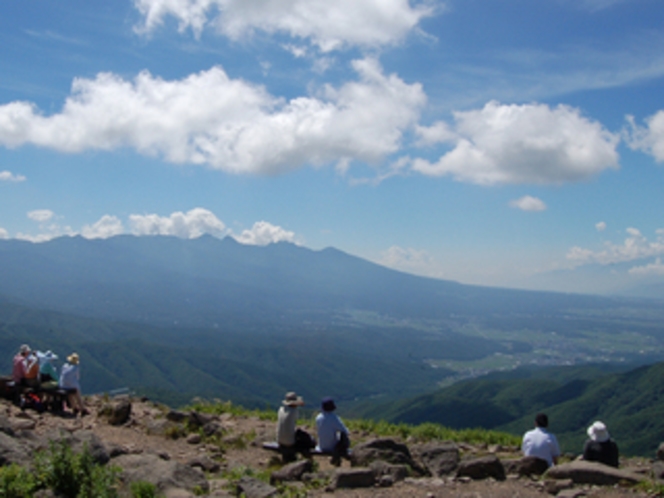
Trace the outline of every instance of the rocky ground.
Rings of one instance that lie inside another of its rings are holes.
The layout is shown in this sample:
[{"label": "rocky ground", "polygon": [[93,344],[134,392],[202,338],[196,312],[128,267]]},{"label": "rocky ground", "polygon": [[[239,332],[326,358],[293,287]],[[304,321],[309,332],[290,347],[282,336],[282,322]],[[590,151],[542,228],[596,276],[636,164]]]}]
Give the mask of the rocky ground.
[{"label": "rocky ground", "polygon": [[[87,443],[99,461],[122,467],[125,481],[144,480],[152,482],[168,497],[185,497],[204,492],[210,496],[237,496],[242,493],[249,498],[269,496],[351,498],[377,497],[432,498],[454,497],[483,498],[560,496],[565,497],[628,497],[653,496],[654,486],[634,485],[638,481],[651,481],[662,463],[639,459],[623,459],[620,471],[595,467],[586,462],[571,462],[557,467],[558,474],[535,475],[539,472],[522,460],[516,448],[489,448],[441,442],[431,443],[406,442],[377,438],[371,434],[352,434],[354,462],[345,461],[338,468],[331,465],[328,457],[318,456],[311,461],[302,459],[284,466],[278,454],[262,449],[262,443],[274,439],[274,423],[250,416],[236,416],[227,413],[219,416],[174,411],[146,400],[92,397],[87,400],[92,413],[84,417],[24,411],[4,400],[0,406],[0,466],[12,462],[28,465],[30,453],[46,446],[49,439],[65,439],[75,447]],[[270,485],[258,477],[271,477]]]}]

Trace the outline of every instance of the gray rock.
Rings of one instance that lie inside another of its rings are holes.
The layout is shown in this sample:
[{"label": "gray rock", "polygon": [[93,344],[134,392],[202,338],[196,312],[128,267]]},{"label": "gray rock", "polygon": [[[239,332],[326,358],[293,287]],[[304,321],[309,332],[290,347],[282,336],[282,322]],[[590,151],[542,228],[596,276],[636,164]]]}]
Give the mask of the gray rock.
[{"label": "gray rock", "polygon": [[195,445],[196,444],[200,444],[202,440],[201,436],[196,433],[192,433],[187,436],[186,441],[189,444]]},{"label": "gray rock", "polygon": [[657,460],[662,461],[664,461],[664,441],[662,444],[661,442],[656,452],[656,454]]},{"label": "gray rock", "polygon": [[4,432],[0,432],[0,467],[14,463],[21,465],[27,464],[31,459],[32,450],[25,443],[14,438],[8,435]]},{"label": "gray rock", "polygon": [[483,457],[465,460],[462,460],[459,464],[456,475],[458,477],[468,477],[474,480],[479,480],[489,478],[493,478],[497,480],[502,481],[506,479],[505,470],[500,460],[494,455],[493,455]]},{"label": "gray rock", "polygon": [[664,461],[658,460],[653,463],[652,468],[653,477],[660,480],[664,479]]},{"label": "gray rock", "polygon": [[186,489],[193,492],[196,488],[206,492],[210,489],[204,475],[199,469],[193,468],[172,460],[167,461],[154,454],[142,454],[138,455],[121,455],[112,462],[123,469],[122,478],[125,482],[146,481],[153,484],[162,492],[170,488]]},{"label": "gray rock", "polygon": [[0,415],[0,432],[1,432],[9,436],[15,436],[14,431],[7,417],[3,415]]},{"label": "gray rock", "polygon": [[243,494],[247,498],[270,498],[278,495],[278,490],[274,487],[258,479],[245,476],[241,478],[237,485],[237,495],[239,496]]},{"label": "gray rock", "polygon": [[432,476],[439,477],[451,474],[457,469],[459,462],[459,449],[457,445],[453,443],[439,443],[441,444],[432,443],[424,446],[419,449],[419,457],[425,467]]},{"label": "gray rock", "polygon": [[71,433],[62,429],[58,429],[46,435],[46,441],[42,444],[42,448],[48,447],[51,442],[58,442],[62,441],[72,448],[75,453],[82,453],[86,447],[90,453],[94,462],[103,465],[107,463],[110,459],[110,454],[106,447],[99,437],[92,430],[84,430]]},{"label": "gray rock", "polygon": [[215,417],[214,415],[207,414],[194,411],[191,411],[188,416],[188,423],[190,427],[196,428],[200,428],[213,421],[214,421]]},{"label": "gray rock", "polygon": [[635,484],[644,478],[636,474],[605,465],[600,463],[578,460],[552,467],[543,475],[547,478],[558,479],[570,479],[576,484],[614,485],[623,482]]},{"label": "gray rock", "polygon": [[376,479],[379,480],[384,476],[388,476],[392,479],[392,483],[406,479],[410,474],[408,466],[397,464],[392,464],[382,461],[375,461],[370,464],[370,467],[374,473]]},{"label": "gray rock", "polygon": [[518,459],[502,461],[507,474],[516,474],[520,476],[530,476],[534,475],[538,476],[541,475],[548,470],[549,466],[545,460],[532,456],[529,456]]},{"label": "gray rock", "polygon": [[556,496],[558,498],[579,498],[584,497],[586,496],[586,492],[582,490],[576,489],[567,489],[559,492]]},{"label": "gray rock", "polygon": [[197,467],[204,471],[214,473],[218,472],[221,468],[219,463],[213,460],[206,456],[197,456],[189,460],[186,464],[192,467]]},{"label": "gray rock", "polygon": [[132,405],[129,399],[123,398],[116,402],[111,406],[111,410],[108,419],[108,423],[115,426],[122,425],[129,421],[131,414],[132,409]]},{"label": "gray rock", "polygon": [[305,473],[309,473],[313,471],[313,462],[308,459],[303,459],[287,465],[276,471],[271,474],[270,481],[271,484],[275,484],[288,481],[299,481]]},{"label": "gray rock", "polygon": [[188,415],[185,413],[180,411],[174,410],[170,410],[166,415],[166,419],[172,422],[179,423],[183,422],[187,419]]},{"label": "gray rock", "polygon": [[414,461],[408,448],[406,445],[389,438],[379,438],[359,444],[353,447],[353,451],[350,458],[352,467],[362,467],[370,465],[373,461],[384,461],[389,463],[407,465],[415,471],[424,474],[424,469]]},{"label": "gray rock", "polygon": [[547,479],[543,481],[543,487],[545,491],[549,494],[554,495],[558,495],[561,491],[573,488],[574,484],[571,479],[565,479],[559,480]]},{"label": "gray rock", "polygon": [[340,469],[336,471],[331,481],[330,485],[332,489],[349,488],[356,488],[373,487],[376,483],[375,475],[372,469],[368,468],[354,468],[352,469]]}]

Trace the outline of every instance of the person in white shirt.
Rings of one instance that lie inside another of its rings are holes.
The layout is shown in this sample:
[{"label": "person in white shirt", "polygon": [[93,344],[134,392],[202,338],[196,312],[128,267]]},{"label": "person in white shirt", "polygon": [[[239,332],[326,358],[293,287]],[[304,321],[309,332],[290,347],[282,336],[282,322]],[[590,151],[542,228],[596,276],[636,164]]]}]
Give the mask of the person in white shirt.
[{"label": "person in white shirt", "polygon": [[529,431],[524,434],[522,444],[522,451],[525,456],[533,456],[546,461],[549,466],[555,465],[560,455],[560,449],[556,437],[547,431],[548,423],[548,419],[547,415],[543,413],[538,413],[535,419],[535,429]]},{"label": "person in white shirt", "polygon": [[285,461],[295,459],[297,452],[306,454],[315,446],[315,442],[311,436],[305,431],[296,427],[298,415],[298,407],[304,406],[304,400],[294,392],[288,392],[285,397],[278,411],[277,418],[277,441]]},{"label": "person in white shirt", "polygon": [[348,452],[350,444],[348,435],[349,431],[338,416],[333,411],[337,408],[334,401],[331,397],[327,397],[322,400],[321,407],[322,411],[316,418],[318,441],[317,450],[323,452],[332,454],[331,463],[336,466],[340,465],[342,457],[348,457]]}]

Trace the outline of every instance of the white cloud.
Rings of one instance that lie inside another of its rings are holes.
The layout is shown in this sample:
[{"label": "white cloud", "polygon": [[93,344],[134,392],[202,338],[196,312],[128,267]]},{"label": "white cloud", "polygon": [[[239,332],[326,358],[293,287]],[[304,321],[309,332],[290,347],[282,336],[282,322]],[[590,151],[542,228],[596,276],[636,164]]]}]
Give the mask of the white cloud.
[{"label": "white cloud", "polygon": [[7,230],[3,228],[0,228],[0,239],[5,239],[9,238],[9,235]]},{"label": "white cloud", "polygon": [[26,177],[22,175],[16,175],[9,171],[5,170],[4,171],[0,171],[0,181],[15,182],[21,182],[26,180]]},{"label": "white cloud", "polygon": [[239,242],[243,244],[254,245],[266,245],[277,242],[295,242],[295,232],[284,230],[282,227],[273,225],[265,221],[260,221],[255,223],[251,229],[246,229],[239,235],[233,237]]},{"label": "white cloud", "polygon": [[578,110],[562,104],[553,109],[543,104],[505,105],[492,101],[479,110],[454,113],[456,125],[452,131],[437,123],[432,130],[422,129],[418,130],[423,140],[451,142],[454,148],[432,163],[424,159],[413,160],[412,169],[425,175],[434,176],[450,175],[459,181],[484,185],[505,184],[559,184],[585,180],[605,170],[619,168],[617,148],[619,137],[608,132],[598,123],[582,116]]},{"label": "white cloud", "polygon": [[629,146],[634,150],[640,150],[650,154],[655,158],[657,162],[664,162],[664,110],[660,110],[655,114],[647,118],[645,127],[638,126],[632,116],[628,116],[627,120],[630,126],[631,130],[625,132]]},{"label": "white cloud", "polygon": [[206,27],[213,27],[221,34],[233,40],[238,40],[251,35],[256,31],[263,31],[269,34],[282,33],[299,40],[305,40],[326,52],[350,46],[373,47],[400,42],[422,19],[435,13],[432,2],[400,0],[177,0],[134,0],[134,4],[144,18],[143,24],[138,28],[139,32],[151,32],[163,23],[166,18],[172,17],[177,20],[180,33],[190,29],[198,37]]},{"label": "white cloud", "polygon": [[382,265],[401,271],[423,275],[433,276],[436,271],[437,265],[431,255],[426,250],[419,250],[412,248],[404,248],[397,246],[393,246],[382,252],[380,258],[377,262]]},{"label": "white cloud", "polygon": [[595,227],[598,232],[601,232],[605,230],[607,226],[608,225],[604,222],[602,221],[595,224]]},{"label": "white cloud", "polygon": [[39,210],[34,210],[27,213],[27,217],[32,220],[41,223],[47,222],[53,218],[55,214],[53,211],[46,209],[37,209]]},{"label": "white cloud", "polygon": [[215,216],[211,211],[201,208],[195,208],[186,213],[180,212],[175,212],[167,217],[161,217],[157,214],[137,215],[136,214],[130,215],[129,220],[131,227],[131,232],[136,235],[170,235],[186,239],[190,239],[199,237],[204,234],[208,234],[219,237],[223,236],[227,231],[224,223]]},{"label": "white cloud", "polygon": [[89,239],[102,238],[107,238],[124,233],[124,227],[120,219],[115,216],[105,215],[92,225],[86,225],[82,228],[81,233],[82,236]]},{"label": "white cloud", "polygon": [[662,264],[661,260],[658,256],[654,263],[646,264],[648,265],[634,267],[629,270],[630,274],[643,276],[648,275],[664,275],[664,264]]},{"label": "white cloud", "polygon": [[532,212],[543,211],[547,209],[546,204],[541,200],[531,196],[527,195],[512,201],[508,204],[512,207],[520,209],[524,211],[528,211]]},{"label": "white cloud", "polygon": [[606,241],[603,249],[598,251],[582,248],[577,246],[570,249],[566,257],[571,262],[576,266],[591,263],[597,263],[603,265],[632,261],[644,258],[658,256],[664,254],[664,230],[656,230],[657,237],[655,241],[650,242],[638,229],[631,227],[626,229],[627,236],[621,245]]},{"label": "white cloud", "polygon": [[307,164],[318,165],[355,160],[372,163],[399,149],[404,130],[416,123],[426,99],[420,84],[407,84],[395,75],[385,75],[377,61],[366,59],[352,62],[360,80],[347,83],[338,88],[324,86],[319,97],[301,97],[286,101],[270,96],[264,89],[241,80],[232,80],[219,66],[177,81],[165,81],[143,71],[132,83],[109,73],[99,74],[94,80],[76,79],[70,96],[59,114],[43,117],[31,103],[15,102],[0,106],[0,145],[15,147],[30,144],[71,153],[92,149],[110,150],[130,146],[142,154],[162,156],[170,162],[200,164],[235,173],[278,174]]}]

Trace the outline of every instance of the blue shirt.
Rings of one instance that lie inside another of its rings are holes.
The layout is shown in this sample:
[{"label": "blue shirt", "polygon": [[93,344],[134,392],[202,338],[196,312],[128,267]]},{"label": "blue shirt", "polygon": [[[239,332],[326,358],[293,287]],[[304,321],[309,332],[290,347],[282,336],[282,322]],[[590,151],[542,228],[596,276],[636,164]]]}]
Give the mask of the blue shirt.
[{"label": "blue shirt", "polygon": [[318,443],[317,450],[325,452],[332,452],[336,446],[339,440],[338,433],[342,432],[348,434],[348,430],[338,416],[332,412],[321,412],[316,418],[317,431],[318,437]]},{"label": "blue shirt", "polygon": [[61,388],[68,389],[78,389],[80,392],[80,373],[78,365],[73,365],[69,363],[66,363],[62,366],[59,384]]}]

